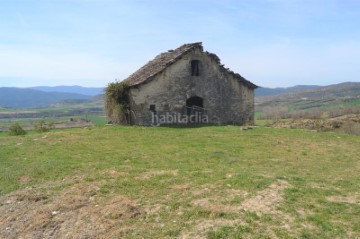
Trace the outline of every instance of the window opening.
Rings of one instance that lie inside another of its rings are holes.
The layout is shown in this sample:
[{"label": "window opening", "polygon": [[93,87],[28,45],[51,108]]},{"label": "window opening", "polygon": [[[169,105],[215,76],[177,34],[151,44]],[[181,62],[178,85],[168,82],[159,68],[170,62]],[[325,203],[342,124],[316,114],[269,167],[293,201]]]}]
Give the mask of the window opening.
[{"label": "window opening", "polygon": [[199,62],[201,61],[197,60],[192,60],[191,63],[191,75],[193,76],[197,76],[201,75],[199,73]]}]

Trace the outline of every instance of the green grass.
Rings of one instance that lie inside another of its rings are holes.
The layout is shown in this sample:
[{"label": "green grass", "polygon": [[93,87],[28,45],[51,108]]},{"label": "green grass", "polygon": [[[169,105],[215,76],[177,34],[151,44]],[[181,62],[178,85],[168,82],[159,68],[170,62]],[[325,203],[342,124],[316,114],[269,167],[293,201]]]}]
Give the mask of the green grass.
[{"label": "green grass", "polygon": [[360,106],[360,99],[351,99],[351,100],[339,103],[328,104],[321,108],[326,109],[336,108],[353,107]]},{"label": "green grass", "polygon": [[[302,130],[274,129],[261,127],[243,131],[239,127],[233,126],[188,128],[170,128],[116,127],[111,126],[86,129],[57,130],[44,134],[35,133],[20,137],[0,136],[0,196],[31,186],[82,176],[82,183],[91,183],[99,185],[101,197],[113,197],[119,195],[136,200],[142,208],[147,209],[159,206],[157,212],[149,213],[142,220],[128,219],[120,221],[117,226],[137,228],[124,234],[126,238],[174,238],[187,233],[192,236],[200,234],[208,238],[355,238],[360,236],[359,177],[359,149],[360,137],[330,133],[319,133]],[[278,192],[281,199],[271,212],[259,213],[242,208],[242,203],[272,188],[279,180],[288,182],[289,186]],[[328,200],[336,196],[357,198],[357,202],[348,202]],[[32,179],[22,183],[19,179],[24,177]],[[63,190],[64,186],[53,187],[53,190]],[[120,173],[112,175],[106,174],[110,170]]]},{"label": "green grass", "polygon": [[289,112],[296,112],[302,110],[307,111],[315,109],[331,109],[336,108],[353,107],[360,106],[360,99],[346,99],[338,100],[334,99],[314,100],[299,100],[288,104]]},{"label": "green grass", "polygon": [[88,115],[86,118],[92,121],[95,125],[100,126],[104,125],[108,122],[106,117],[105,116],[93,115]]},{"label": "green grass", "polygon": [[323,100],[301,100],[288,104],[289,112],[311,111],[315,109],[322,110],[326,110],[340,108],[338,109],[349,107],[355,107],[360,106],[360,99],[339,100],[331,99],[327,99]]}]

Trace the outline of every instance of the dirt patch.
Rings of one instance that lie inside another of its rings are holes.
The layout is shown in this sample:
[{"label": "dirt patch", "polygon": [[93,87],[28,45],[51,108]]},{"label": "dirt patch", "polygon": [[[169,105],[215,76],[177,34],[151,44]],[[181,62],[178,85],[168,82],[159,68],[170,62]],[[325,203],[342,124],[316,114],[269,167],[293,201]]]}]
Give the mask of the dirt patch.
[{"label": "dirt patch", "polygon": [[190,188],[191,187],[187,184],[180,184],[178,185],[173,185],[169,187],[169,189],[180,190],[189,190]]},{"label": "dirt patch", "polygon": [[246,199],[249,193],[241,190],[229,189],[224,192],[227,201],[231,200],[235,198],[244,199],[238,204],[227,205],[221,202],[224,197],[212,197],[200,198],[192,202],[193,205],[202,207],[207,210],[213,211],[234,212],[238,212],[242,210],[255,212],[258,214],[267,214],[274,213],[278,204],[282,202],[283,198],[283,190],[290,185],[284,180],[280,180],[270,185],[268,188],[267,188],[259,192],[254,196]]},{"label": "dirt patch", "polygon": [[270,213],[274,213],[277,209],[276,208],[283,200],[283,190],[289,186],[290,185],[286,182],[288,181],[280,180],[270,185],[269,188],[263,190],[258,193],[253,197],[246,200],[241,205],[243,209],[256,212],[258,214]]},{"label": "dirt patch", "polygon": [[21,183],[27,183],[32,181],[33,180],[31,177],[23,176],[22,176],[17,180]]},{"label": "dirt patch", "polygon": [[43,192],[45,190],[32,189],[28,189],[20,191],[1,197],[0,198],[0,238],[107,238],[111,238],[121,235],[122,231],[129,229],[125,227],[114,227],[125,220],[132,218],[140,218],[145,217],[146,213],[134,200],[123,196],[103,197],[99,195],[100,186],[93,183],[80,182],[62,190]]},{"label": "dirt patch", "polygon": [[[260,216],[263,214],[270,214],[276,217],[284,219],[281,227],[288,231],[290,227],[287,222],[292,221],[292,217],[278,210],[277,207],[283,200],[283,190],[290,186],[285,180],[279,180],[250,198],[248,192],[236,189],[228,189],[220,193],[222,195],[212,196],[207,194],[211,191],[207,186],[201,190],[194,192],[194,196],[200,197],[197,199],[192,201],[192,205],[196,206],[215,213],[238,213],[242,214],[246,211],[250,211],[254,212]],[[186,231],[183,231],[180,238],[206,238],[206,233],[211,230],[216,230],[225,226],[235,227],[241,225],[246,225],[241,216],[240,218],[229,220],[222,218],[216,218],[212,220],[203,220],[195,222],[196,225]],[[269,228],[269,235],[273,233]],[[231,202],[231,201],[236,199],[236,201]],[[239,204],[234,202],[239,201]]]},{"label": "dirt patch", "polygon": [[127,177],[129,174],[125,172],[122,172],[114,170],[106,170],[102,173],[106,175],[107,175],[112,178],[119,177]]},{"label": "dirt patch", "polygon": [[[290,186],[286,180],[278,180],[267,188],[257,193],[254,196],[250,197],[248,192],[241,190],[233,189],[229,189],[223,192],[221,196],[205,196],[209,190],[205,189],[194,194],[198,196],[204,195],[204,197],[193,200],[191,204],[212,212],[239,213],[246,211],[254,212],[260,216],[263,214],[270,214],[276,217],[283,219],[282,227],[286,230],[290,230],[289,222],[293,220],[291,216],[282,212],[277,209],[278,205],[283,201],[283,191]],[[180,237],[181,238],[206,238],[206,233],[210,230],[215,230],[224,226],[236,227],[245,223],[242,218],[232,220],[228,220],[220,218],[217,218],[213,220],[198,221],[195,226],[188,231],[184,231]],[[229,204],[229,201],[236,199],[240,200],[238,204],[234,203]],[[273,233],[269,228],[269,234]],[[223,201],[225,197],[226,201]]]},{"label": "dirt patch", "polygon": [[225,193],[225,195],[231,199],[236,198],[234,197],[239,197],[244,198],[248,196],[250,194],[246,191],[237,189],[230,188],[232,189],[227,189]]}]

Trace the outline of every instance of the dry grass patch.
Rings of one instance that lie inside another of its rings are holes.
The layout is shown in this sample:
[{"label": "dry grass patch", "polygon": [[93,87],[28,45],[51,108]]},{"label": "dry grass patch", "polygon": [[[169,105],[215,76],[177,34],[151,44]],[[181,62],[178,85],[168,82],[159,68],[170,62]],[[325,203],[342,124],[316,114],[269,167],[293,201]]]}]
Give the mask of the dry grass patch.
[{"label": "dry grass patch", "polygon": [[[279,204],[283,201],[283,190],[290,186],[285,180],[279,180],[272,184],[267,188],[263,190],[256,193],[253,197],[247,198],[250,193],[242,190],[233,189],[229,189],[225,190],[222,194],[218,195],[208,196],[191,201],[194,206],[198,206],[210,211],[219,212],[238,212],[242,210],[255,212],[260,215],[263,214],[268,214],[275,213]],[[242,201],[236,205],[228,205],[228,203],[224,204],[223,202],[225,201],[229,202],[235,198],[238,198]]]},{"label": "dry grass patch", "polygon": [[151,170],[144,173],[137,177],[136,178],[136,179],[145,180],[149,179],[156,176],[168,175],[176,177],[178,174],[178,170]]},{"label": "dry grass patch", "polygon": [[169,187],[169,189],[178,190],[189,190],[190,188],[191,187],[187,184],[180,184],[178,185],[173,185]]},{"label": "dry grass patch", "polygon": [[129,175],[129,173],[125,172],[118,171],[111,169],[107,170],[106,170],[101,173],[108,176],[110,176],[111,178],[120,177],[128,177]]},{"label": "dry grass patch", "polygon": [[32,177],[24,176],[20,176],[22,177],[19,177],[18,181],[21,183],[27,183],[32,181],[33,180]]},{"label": "dry grass patch", "polygon": [[276,208],[283,200],[283,193],[284,189],[288,188],[289,186],[288,182],[283,180],[278,180],[277,182],[272,184],[266,189],[259,192],[253,197],[246,200],[242,203],[241,207],[246,210],[255,212],[258,214],[267,214],[276,212],[277,208]]},{"label": "dry grass patch", "polygon": [[120,227],[116,227],[127,220],[144,218],[146,214],[145,210],[137,204],[136,200],[120,195],[105,197],[99,195],[100,184],[82,181],[62,190],[43,192],[43,189],[27,189],[15,192],[0,198],[2,204],[0,207],[0,238],[97,238],[112,238],[120,235],[134,229],[127,225]]},{"label": "dry grass patch", "polygon": [[330,196],[326,197],[327,200],[331,202],[345,203],[356,204],[360,204],[360,201],[359,196],[355,195],[349,195],[345,196],[341,195],[332,195],[334,196]]},{"label": "dry grass patch", "polygon": [[[192,201],[192,205],[203,208],[204,210],[209,211],[214,215],[220,215],[223,213],[232,213],[237,216],[231,220],[224,218],[215,218],[212,220],[203,220],[195,222],[192,228],[182,233],[181,238],[207,238],[207,232],[212,230],[216,231],[220,228],[234,228],[247,225],[246,216],[247,212],[256,214],[258,219],[263,215],[271,216],[282,221],[281,226],[284,230],[291,230],[291,224],[294,220],[294,218],[288,214],[281,212],[277,208],[283,201],[284,190],[290,186],[288,182],[284,180],[278,180],[267,188],[258,192],[254,195],[242,190],[234,189],[230,189],[224,190],[223,194],[218,194],[215,196],[206,196]],[[276,237],[270,226],[267,232],[271,238]],[[236,198],[241,199],[237,205],[233,203],[229,205],[229,202]],[[206,193],[209,190],[205,190]]]}]

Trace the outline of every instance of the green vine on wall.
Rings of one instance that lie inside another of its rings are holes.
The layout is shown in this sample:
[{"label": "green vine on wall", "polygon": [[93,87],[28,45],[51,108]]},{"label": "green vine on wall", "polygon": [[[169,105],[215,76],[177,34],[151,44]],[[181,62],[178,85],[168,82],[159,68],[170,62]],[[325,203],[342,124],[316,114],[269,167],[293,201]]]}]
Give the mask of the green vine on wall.
[{"label": "green vine on wall", "polygon": [[105,112],[108,119],[110,121],[114,124],[130,124],[130,114],[129,91],[129,87],[127,82],[112,82],[114,83],[109,83],[105,90]]}]

